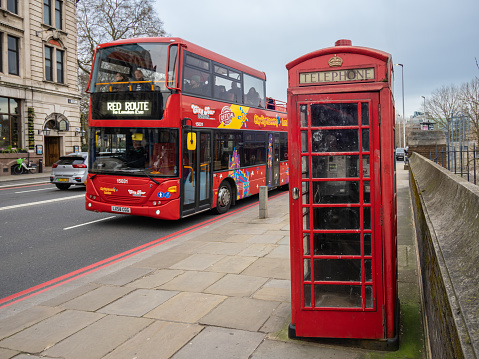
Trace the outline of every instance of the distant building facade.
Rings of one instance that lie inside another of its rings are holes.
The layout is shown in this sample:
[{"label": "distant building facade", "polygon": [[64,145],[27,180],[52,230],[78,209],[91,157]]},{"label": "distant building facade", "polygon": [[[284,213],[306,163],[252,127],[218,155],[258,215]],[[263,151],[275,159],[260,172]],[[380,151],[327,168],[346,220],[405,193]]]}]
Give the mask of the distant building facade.
[{"label": "distant building facade", "polygon": [[[77,62],[76,0],[0,0],[0,175],[10,174],[12,166],[19,157],[27,157],[35,163],[42,162],[43,166],[51,166],[61,155],[73,152],[81,147],[81,135]],[[21,148],[22,153],[12,153]]]}]

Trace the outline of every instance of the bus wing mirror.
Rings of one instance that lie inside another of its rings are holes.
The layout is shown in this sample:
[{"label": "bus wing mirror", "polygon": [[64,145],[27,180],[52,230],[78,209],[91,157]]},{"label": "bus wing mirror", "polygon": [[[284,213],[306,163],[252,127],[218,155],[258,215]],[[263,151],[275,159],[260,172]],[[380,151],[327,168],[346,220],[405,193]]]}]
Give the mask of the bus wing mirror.
[{"label": "bus wing mirror", "polygon": [[196,149],[196,133],[192,132],[188,132],[187,135],[187,149],[191,151]]}]

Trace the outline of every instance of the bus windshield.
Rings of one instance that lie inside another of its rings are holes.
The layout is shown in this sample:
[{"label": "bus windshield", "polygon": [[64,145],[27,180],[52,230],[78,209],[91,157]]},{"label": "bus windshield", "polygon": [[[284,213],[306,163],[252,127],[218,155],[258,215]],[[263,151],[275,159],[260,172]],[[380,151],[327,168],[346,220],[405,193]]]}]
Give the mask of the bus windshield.
[{"label": "bus windshield", "polygon": [[97,51],[91,82],[91,92],[114,92],[137,91],[166,91],[167,89],[165,85],[168,47],[168,43],[134,43],[132,44],[120,45],[102,48]]},{"label": "bus windshield", "polygon": [[92,143],[90,162],[90,173],[103,174],[117,174],[124,175],[166,177],[175,177],[179,175],[178,164],[179,153],[178,136],[178,130],[171,128],[167,129],[143,128],[95,128],[92,132],[95,139]]}]

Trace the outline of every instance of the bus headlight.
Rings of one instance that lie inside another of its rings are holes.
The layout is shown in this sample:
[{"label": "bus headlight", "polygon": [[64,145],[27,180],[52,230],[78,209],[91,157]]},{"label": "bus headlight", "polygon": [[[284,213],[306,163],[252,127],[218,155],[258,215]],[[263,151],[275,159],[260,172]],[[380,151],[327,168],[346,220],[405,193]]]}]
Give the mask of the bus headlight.
[{"label": "bus headlight", "polygon": [[156,210],[156,215],[160,215],[160,210]]}]

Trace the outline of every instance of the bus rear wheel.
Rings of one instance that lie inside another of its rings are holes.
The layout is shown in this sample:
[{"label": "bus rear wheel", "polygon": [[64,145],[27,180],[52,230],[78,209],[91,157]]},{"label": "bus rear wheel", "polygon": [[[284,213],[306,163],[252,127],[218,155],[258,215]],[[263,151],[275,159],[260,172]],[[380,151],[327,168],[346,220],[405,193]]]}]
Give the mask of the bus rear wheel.
[{"label": "bus rear wheel", "polygon": [[232,199],[232,190],[230,185],[228,182],[224,181],[225,182],[222,182],[218,190],[217,201],[216,211],[219,215],[220,214],[226,213],[229,209],[231,205]]}]

